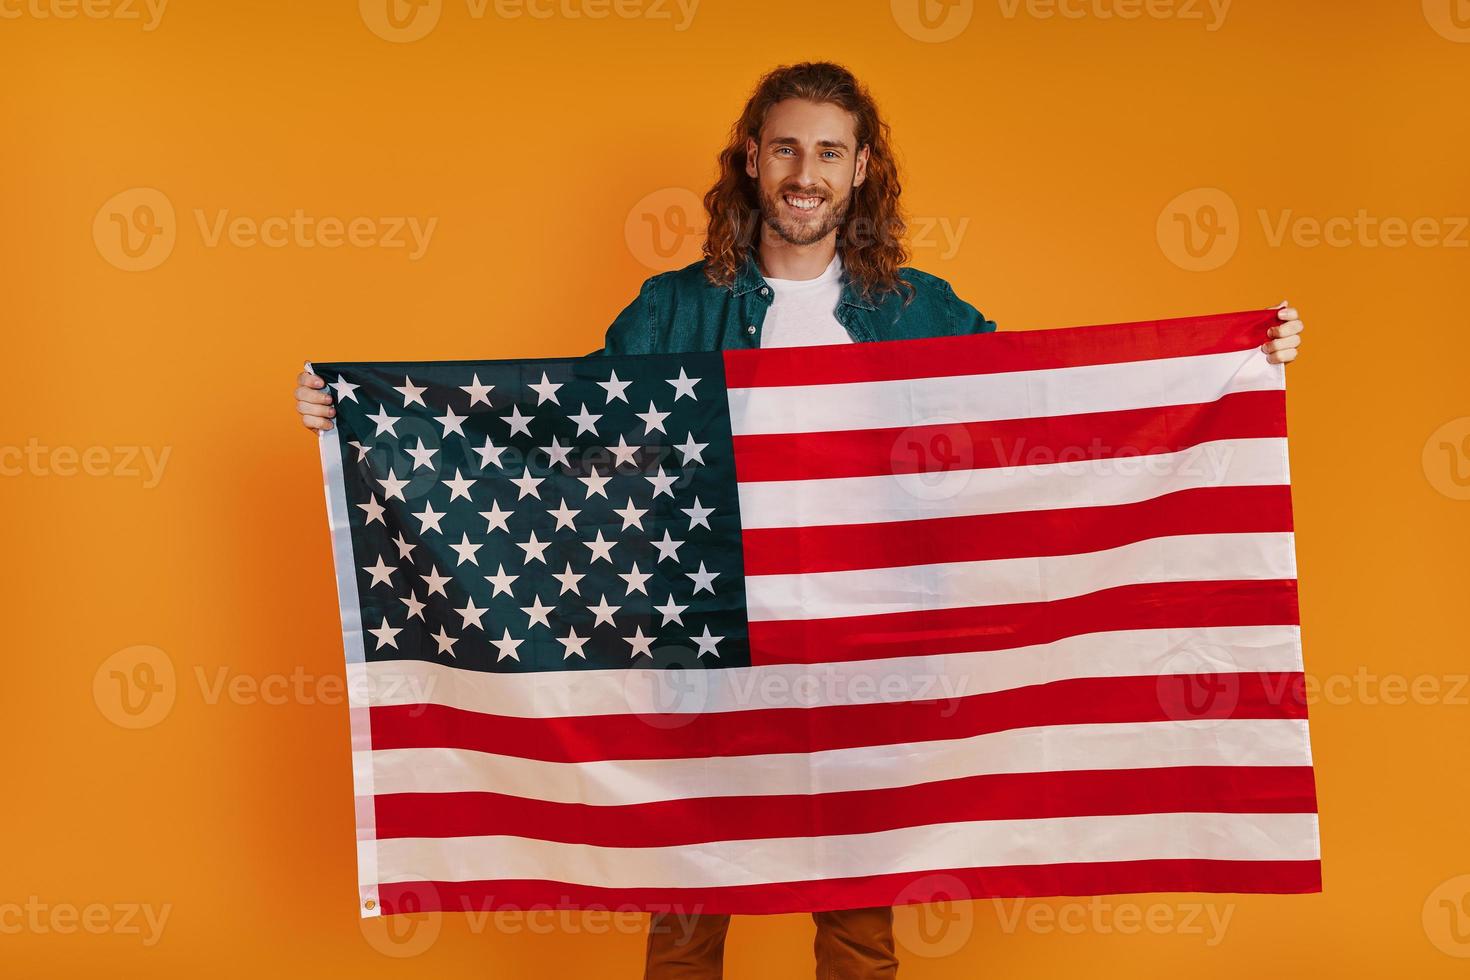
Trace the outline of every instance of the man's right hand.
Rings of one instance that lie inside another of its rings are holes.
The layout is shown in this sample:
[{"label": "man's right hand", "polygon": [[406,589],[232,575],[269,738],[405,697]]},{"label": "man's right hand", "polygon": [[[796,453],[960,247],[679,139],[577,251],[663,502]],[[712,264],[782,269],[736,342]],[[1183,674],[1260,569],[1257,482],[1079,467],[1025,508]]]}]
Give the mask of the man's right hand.
[{"label": "man's right hand", "polygon": [[332,428],[331,418],[335,416],[332,396],[325,391],[325,383],[322,378],[303,369],[297,380],[298,385],[294,393],[302,423],[306,428],[316,431],[326,431]]}]

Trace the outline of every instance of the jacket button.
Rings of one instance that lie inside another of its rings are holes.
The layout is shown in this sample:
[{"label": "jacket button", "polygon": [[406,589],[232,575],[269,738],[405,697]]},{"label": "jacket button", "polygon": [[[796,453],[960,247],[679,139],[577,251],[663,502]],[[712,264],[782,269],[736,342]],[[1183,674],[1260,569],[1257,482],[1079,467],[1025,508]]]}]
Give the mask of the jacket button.
[{"label": "jacket button", "polygon": [[762,287],[760,290],[760,295],[765,296],[769,295],[769,287]]},{"label": "jacket button", "polygon": [[755,325],[747,325],[746,331],[748,335],[754,335],[757,329]]}]

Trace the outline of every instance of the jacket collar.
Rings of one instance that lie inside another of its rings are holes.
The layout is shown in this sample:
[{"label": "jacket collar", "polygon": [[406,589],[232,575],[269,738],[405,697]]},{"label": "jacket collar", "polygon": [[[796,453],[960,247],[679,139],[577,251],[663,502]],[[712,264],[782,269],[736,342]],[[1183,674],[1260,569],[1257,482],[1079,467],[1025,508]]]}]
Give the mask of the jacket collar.
[{"label": "jacket collar", "polygon": [[[731,287],[732,295],[738,297],[767,285],[759,270],[753,251],[746,253],[745,259]],[[842,276],[842,289],[840,302],[867,311],[877,310],[875,305],[861,298],[855,287],[850,281],[845,267]]]}]

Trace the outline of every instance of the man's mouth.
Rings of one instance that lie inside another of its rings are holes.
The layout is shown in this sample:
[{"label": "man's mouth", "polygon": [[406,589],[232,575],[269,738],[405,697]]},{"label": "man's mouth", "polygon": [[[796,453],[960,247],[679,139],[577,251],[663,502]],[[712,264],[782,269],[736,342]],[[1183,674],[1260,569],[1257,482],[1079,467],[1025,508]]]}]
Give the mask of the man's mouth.
[{"label": "man's mouth", "polygon": [[785,193],[782,198],[787,205],[798,211],[808,212],[816,210],[823,203],[824,198],[817,196],[798,196]]}]

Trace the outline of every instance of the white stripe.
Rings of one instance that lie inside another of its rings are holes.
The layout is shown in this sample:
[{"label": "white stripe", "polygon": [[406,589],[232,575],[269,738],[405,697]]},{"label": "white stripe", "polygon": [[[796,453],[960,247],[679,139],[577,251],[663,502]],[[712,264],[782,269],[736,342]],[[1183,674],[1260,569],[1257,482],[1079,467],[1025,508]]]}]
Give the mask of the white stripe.
[{"label": "white stripe", "polygon": [[1254,346],[1250,350],[1085,366],[947,377],[833,384],[738,388],[728,389],[733,435],[741,435],[899,428],[943,422],[958,423],[1043,417],[1211,402],[1231,392],[1284,389],[1284,372]]},{"label": "white stripe", "polygon": [[1195,813],[1191,812],[955,822],[848,835],[721,841],[660,847],[613,847],[572,844],[506,836],[395,839],[380,842],[383,880],[424,879],[438,881],[533,879],[605,887],[718,887],[974,867],[1086,862],[1188,859],[1286,861],[1319,858],[1316,813]]},{"label": "white stripe", "polygon": [[520,718],[597,716],[621,714],[696,714],[792,707],[804,708],[954,699],[1070,679],[1224,672],[1300,672],[1303,666],[1297,625],[1269,625],[1118,631],[1084,634],[1041,644],[998,650],[811,664],[778,664],[695,671],[631,668],[595,670],[495,673],[418,660],[379,661],[348,665],[348,685],[375,706],[435,704],[473,712]]},{"label": "white stripe", "polygon": [[1306,719],[1206,719],[1177,721],[1046,726],[987,733],[966,738],[769,755],[579,762],[552,762],[449,748],[380,750],[373,754],[379,793],[492,792],[551,802],[614,806],[689,798],[807,794],[883,789],[986,774],[1200,766],[1306,766],[1312,763]]},{"label": "white stripe", "polygon": [[932,474],[892,474],[858,477],[738,483],[742,527],[749,529],[879,523],[909,520],[1134,503],[1176,491],[1201,487],[1287,485],[1285,438],[1214,440],[1178,452],[958,470]]},{"label": "white stripe", "polygon": [[[359,597],[341,449],[341,426],[329,431],[318,431],[319,450],[339,597],[339,610],[343,631],[344,655],[349,672],[366,662]],[[358,861],[359,913],[362,919],[382,914],[377,891],[378,876],[370,711],[366,700],[349,691],[349,709]]]},{"label": "white stripe", "polygon": [[1164,536],[1085,554],[942,563],[801,574],[746,576],[746,595],[750,622],[805,620],[1058,600],[1129,584],[1246,579],[1290,579],[1293,575],[1293,536],[1290,531]]}]

